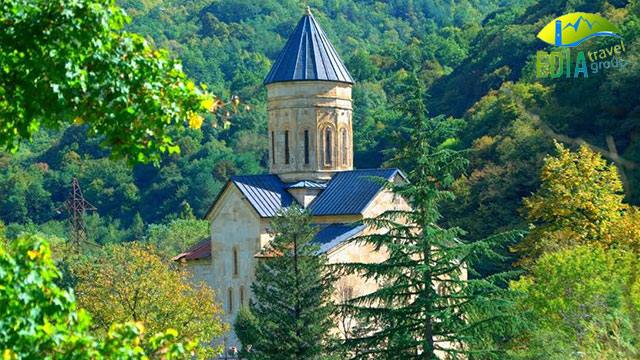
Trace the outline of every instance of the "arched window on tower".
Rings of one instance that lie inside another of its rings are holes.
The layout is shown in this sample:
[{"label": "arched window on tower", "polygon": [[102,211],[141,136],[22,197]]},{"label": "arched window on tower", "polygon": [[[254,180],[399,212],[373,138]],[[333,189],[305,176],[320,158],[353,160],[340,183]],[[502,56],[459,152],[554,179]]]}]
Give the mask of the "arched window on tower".
[{"label": "arched window on tower", "polygon": [[228,288],[228,313],[232,313],[233,311],[233,290],[232,288]]},{"label": "arched window on tower", "polygon": [[289,140],[289,132],[290,131],[286,130],[284,132],[284,148],[285,164],[289,164],[290,162]]},{"label": "arched window on tower", "polygon": [[239,306],[241,307],[245,305],[245,295],[244,286],[240,286],[239,293],[240,304]]},{"label": "arched window on tower", "polygon": [[304,162],[305,164],[309,164],[309,132],[310,131],[306,130],[304,132]]},{"label": "arched window on tower", "polygon": [[274,131],[271,131],[271,150],[272,164],[275,165],[275,136]]},{"label": "arched window on tower", "polygon": [[239,274],[239,265],[238,261],[239,261],[238,257],[238,253],[237,248],[234,247],[232,251],[233,260],[232,258],[233,264],[233,276],[238,276]]},{"label": "arched window on tower", "polygon": [[348,157],[348,153],[347,134],[347,130],[343,128],[342,130],[341,128],[342,158],[342,165],[345,166],[347,165]]},{"label": "arched window on tower", "polygon": [[332,164],[332,132],[330,127],[326,127],[325,130],[324,152],[324,162],[325,166],[331,166]]}]

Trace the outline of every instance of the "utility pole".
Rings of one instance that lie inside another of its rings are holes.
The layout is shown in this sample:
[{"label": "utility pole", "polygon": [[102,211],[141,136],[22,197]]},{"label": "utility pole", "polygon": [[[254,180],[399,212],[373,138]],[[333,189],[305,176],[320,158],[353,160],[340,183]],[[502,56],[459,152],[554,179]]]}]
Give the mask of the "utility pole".
[{"label": "utility pole", "polygon": [[66,209],[68,221],[71,232],[71,241],[76,251],[79,251],[81,243],[88,243],[86,230],[86,226],[84,220],[84,216],[87,211],[93,211],[97,210],[93,205],[84,199],[80,185],[76,177],[74,177],[72,181],[72,189],[69,197],[64,203],[64,208]]}]

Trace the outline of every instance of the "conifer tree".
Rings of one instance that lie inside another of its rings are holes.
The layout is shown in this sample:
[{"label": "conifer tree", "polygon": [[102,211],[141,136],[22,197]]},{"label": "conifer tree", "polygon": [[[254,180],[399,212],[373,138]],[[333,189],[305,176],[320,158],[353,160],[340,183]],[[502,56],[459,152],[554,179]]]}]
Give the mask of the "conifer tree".
[{"label": "conifer tree", "polygon": [[139,212],[136,212],[136,213],[133,218],[132,222],[129,229],[130,239],[132,241],[140,240],[144,237],[145,229],[145,224]]},{"label": "conifer tree", "polygon": [[326,257],[319,253],[319,247],[312,242],[317,229],[311,224],[311,216],[299,208],[295,206],[284,211],[272,221],[272,231],[275,237],[265,248],[261,254],[262,258],[256,268],[256,276],[252,288],[255,300],[250,305],[250,314],[243,312],[245,318],[236,320],[237,332],[243,345],[243,349],[248,359],[306,359],[318,359],[323,357],[328,343],[328,335],[332,324],[330,317],[332,310],[330,299],[332,292],[332,282],[326,271]]},{"label": "conifer tree", "polygon": [[508,235],[473,243],[462,242],[464,231],[459,228],[444,228],[440,226],[441,216],[439,204],[454,197],[448,190],[455,178],[465,167],[466,161],[460,152],[451,147],[459,122],[441,117],[427,119],[424,103],[424,89],[415,76],[408,79],[406,92],[411,98],[403,104],[402,110],[407,120],[405,132],[407,145],[398,150],[396,161],[407,168],[409,181],[399,184],[390,183],[386,186],[408,201],[413,211],[390,210],[373,219],[364,219],[365,224],[374,230],[371,234],[355,238],[356,242],[368,244],[388,253],[388,259],[380,263],[370,264],[365,263],[343,264],[347,271],[378,281],[380,288],[372,293],[355,298],[345,305],[346,311],[355,311],[358,317],[358,336],[344,343],[354,359],[463,359],[479,350],[474,347],[478,342],[474,338],[481,327],[488,326],[498,319],[503,302],[495,301],[495,296],[502,291],[496,282],[503,278],[466,280],[470,265],[481,256],[492,258],[500,256],[491,250],[494,242]]}]

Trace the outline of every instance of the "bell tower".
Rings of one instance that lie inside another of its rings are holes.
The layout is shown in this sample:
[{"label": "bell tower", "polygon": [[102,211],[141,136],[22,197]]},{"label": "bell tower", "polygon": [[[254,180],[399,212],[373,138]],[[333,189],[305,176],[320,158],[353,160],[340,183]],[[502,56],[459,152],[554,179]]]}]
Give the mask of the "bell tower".
[{"label": "bell tower", "polygon": [[353,169],[352,86],[354,82],[343,62],[307,7],[307,12],[299,22],[271,69],[264,82],[267,88],[268,104],[268,124],[270,173],[279,175],[283,181],[314,180],[328,180],[335,172]]}]

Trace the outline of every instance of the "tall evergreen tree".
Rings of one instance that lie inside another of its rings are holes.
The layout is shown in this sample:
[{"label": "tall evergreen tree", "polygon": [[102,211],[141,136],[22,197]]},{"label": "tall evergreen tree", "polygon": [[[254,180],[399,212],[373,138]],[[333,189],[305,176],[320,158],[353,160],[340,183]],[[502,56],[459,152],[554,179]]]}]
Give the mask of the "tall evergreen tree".
[{"label": "tall evergreen tree", "polygon": [[329,340],[328,335],[332,325],[330,318],[332,311],[330,298],[333,291],[332,282],[326,271],[326,257],[319,253],[319,247],[312,242],[317,229],[311,224],[311,216],[298,207],[294,206],[284,211],[271,222],[274,238],[262,252],[263,258],[257,266],[255,281],[252,285],[254,300],[250,305],[250,313],[241,312],[243,318],[236,320],[236,329],[245,350],[251,349],[245,356],[251,359],[287,360],[318,359],[323,357]]},{"label": "tall evergreen tree", "polygon": [[129,230],[129,237],[131,241],[141,240],[144,236],[145,230],[145,225],[143,220],[139,212],[136,212],[131,223]]},{"label": "tall evergreen tree", "polygon": [[[355,311],[358,317],[358,336],[345,342],[354,359],[408,359],[467,358],[476,351],[474,338],[479,327],[491,325],[491,320],[499,319],[501,302],[489,301],[502,291],[495,279],[467,279],[467,273],[479,256],[499,257],[491,250],[493,241],[507,237],[500,236],[480,242],[466,243],[461,240],[465,232],[459,228],[444,228],[438,225],[442,221],[439,204],[454,197],[448,190],[457,175],[465,169],[466,161],[461,153],[452,147],[459,122],[441,117],[428,120],[424,102],[425,92],[417,77],[413,76],[407,80],[405,92],[411,97],[400,107],[408,121],[404,130],[406,146],[398,150],[396,162],[410,168],[408,175],[410,182],[386,185],[393,191],[408,201],[414,210],[390,210],[373,219],[366,219],[365,223],[376,231],[354,240],[388,252],[388,259],[376,264],[357,263],[344,265],[347,271],[378,281],[380,288],[372,293],[354,299],[345,305],[346,311]],[[486,311],[488,307],[494,307],[494,311]]]}]

